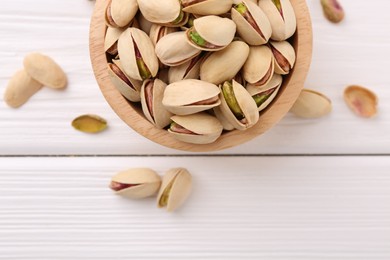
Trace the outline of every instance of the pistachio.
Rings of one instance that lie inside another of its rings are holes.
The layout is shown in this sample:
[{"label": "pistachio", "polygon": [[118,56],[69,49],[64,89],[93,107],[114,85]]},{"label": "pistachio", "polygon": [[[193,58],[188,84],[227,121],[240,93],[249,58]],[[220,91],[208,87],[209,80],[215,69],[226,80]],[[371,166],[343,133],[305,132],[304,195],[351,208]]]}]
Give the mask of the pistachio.
[{"label": "pistachio", "polygon": [[152,41],[154,46],[165,36],[171,33],[179,31],[178,30],[178,28],[174,27],[169,27],[161,25],[155,24],[153,24],[150,29],[149,37],[150,37]]},{"label": "pistachio", "polygon": [[105,51],[109,54],[113,56],[116,56],[118,53],[118,40],[120,36],[123,32],[124,30],[122,29],[110,27],[108,27],[106,33],[104,47]]},{"label": "pistachio", "polygon": [[195,57],[191,60],[178,66],[172,67],[169,68],[168,76],[169,80],[169,83],[173,83],[181,80],[188,79],[198,79],[200,75],[200,67],[204,57],[202,53]]},{"label": "pistachio", "polygon": [[182,0],[181,2],[183,7],[183,11],[190,13],[192,13],[205,16],[206,15],[220,15],[225,13],[229,11],[233,3],[233,0]]},{"label": "pistachio", "polygon": [[157,196],[157,203],[158,207],[162,208],[164,207],[170,212],[174,211],[182,205],[188,197],[191,191],[192,187],[192,178],[190,174],[187,169],[183,168],[173,168],[168,171],[163,178],[162,182],[161,187]]},{"label": "pistachio", "polygon": [[161,180],[155,171],[148,168],[136,168],[120,172],[113,176],[109,187],[119,195],[129,198],[134,199],[139,199],[152,196],[157,193],[159,189],[161,184]]},{"label": "pistachio", "polygon": [[293,67],[295,63],[296,58],[295,51],[293,47],[290,43],[286,41],[278,42],[271,41],[269,45],[272,51],[274,57],[274,61],[275,73],[279,74],[284,75],[288,74]]},{"label": "pistachio", "polygon": [[24,59],[24,67],[26,71],[32,78],[46,86],[57,89],[65,87],[67,83],[67,79],[65,73],[57,63],[51,58],[42,54],[38,53],[29,53]]},{"label": "pistachio", "polygon": [[110,26],[115,28],[119,28],[127,26],[135,16],[138,10],[138,7],[137,0],[109,0],[108,4],[106,8],[106,24]]},{"label": "pistachio", "polygon": [[359,86],[353,85],[348,87],[344,91],[344,99],[349,108],[357,115],[362,117],[369,118],[375,116],[377,113],[377,109],[378,99],[376,95],[370,90],[366,88]]},{"label": "pistachio", "polygon": [[87,115],[83,115],[76,118],[72,121],[72,126],[77,130],[87,133],[97,133],[102,131],[106,129],[107,127],[107,121],[99,116],[90,114],[85,114]]},{"label": "pistachio", "polygon": [[338,0],[321,0],[321,3],[323,10],[324,15],[330,22],[337,23],[341,22],[344,18],[345,14],[343,9]]},{"label": "pistachio", "polygon": [[4,100],[10,107],[17,108],[21,106],[29,100],[29,98],[42,88],[43,85],[32,78],[27,74],[25,70],[22,69],[15,73],[13,77],[10,80],[7,86],[6,90],[4,94]]},{"label": "pistachio", "polygon": [[317,118],[325,116],[331,112],[332,108],[331,100],[323,94],[313,90],[307,89],[303,89],[300,94],[290,111],[297,116],[305,118]]},{"label": "pistachio", "polygon": [[169,26],[175,26],[179,27],[182,25],[186,24],[188,18],[188,14],[184,13],[179,0],[167,0],[163,1],[159,0],[138,0],[139,9],[144,17],[150,22],[164,25]]},{"label": "pistachio", "polygon": [[266,44],[261,46],[251,46],[248,58],[245,63],[242,70],[243,72],[243,76],[247,82],[248,82],[259,87],[266,85],[271,79],[274,72],[274,61],[273,54],[270,48]]}]

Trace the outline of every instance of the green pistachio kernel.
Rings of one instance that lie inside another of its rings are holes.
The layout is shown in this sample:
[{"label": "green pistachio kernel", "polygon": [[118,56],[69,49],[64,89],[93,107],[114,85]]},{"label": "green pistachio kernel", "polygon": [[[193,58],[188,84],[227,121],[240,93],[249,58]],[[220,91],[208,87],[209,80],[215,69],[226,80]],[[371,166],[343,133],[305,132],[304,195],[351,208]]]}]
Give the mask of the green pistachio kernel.
[{"label": "green pistachio kernel", "polygon": [[239,4],[234,7],[235,9],[236,10],[241,14],[243,15],[244,14],[247,12],[247,8],[244,3],[241,3]]},{"label": "green pistachio kernel", "polygon": [[244,118],[243,112],[242,111],[238,103],[233,90],[233,86],[231,82],[226,81],[223,85],[222,87],[222,91],[224,98],[230,109],[238,120],[240,120]]},{"label": "green pistachio kernel", "polygon": [[196,32],[191,31],[189,34],[189,37],[190,35],[192,41],[199,46],[204,46],[206,45],[206,41]]}]

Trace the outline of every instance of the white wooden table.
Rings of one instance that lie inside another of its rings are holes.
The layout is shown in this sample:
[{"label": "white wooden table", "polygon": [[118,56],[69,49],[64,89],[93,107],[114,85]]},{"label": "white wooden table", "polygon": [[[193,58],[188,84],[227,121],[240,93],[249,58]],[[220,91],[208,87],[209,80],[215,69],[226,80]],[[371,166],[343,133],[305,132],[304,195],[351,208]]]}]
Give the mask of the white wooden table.
[{"label": "white wooden table", "polygon": [[[217,259],[318,260],[323,259],[390,260],[390,82],[389,78],[390,58],[390,3],[386,1],[343,0],[347,16],[341,25],[332,25],[323,18],[318,0],[307,0],[312,16],[314,35],[314,56],[306,87],[321,91],[332,99],[334,111],[323,119],[305,120],[288,115],[271,131],[242,146],[208,155],[179,152],[154,144],[132,131],[118,118],[105,101],[95,82],[89,61],[88,44],[89,19],[93,8],[93,2],[85,0],[11,0],[0,7],[0,215],[0,259],[35,259]],[[173,215],[155,207],[155,200],[129,201],[114,195],[107,187],[111,176],[118,171],[139,166],[148,166],[162,173],[171,167],[184,166],[194,175],[194,191],[185,206]],[[9,78],[22,64],[23,56],[32,51],[41,51],[53,57],[63,66],[69,77],[69,87],[63,91],[43,89],[19,110],[10,109],[3,103],[2,94]],[[342,99],[343,89],[350,84],[361,84],[376,92],[380,100],[378,117],[369,120],[358,118],[347,108]],[[99,114],[109,120],[109,129],[100,135],[88,135],[75,131],[70,125],[72,118],[85,113]]]}]

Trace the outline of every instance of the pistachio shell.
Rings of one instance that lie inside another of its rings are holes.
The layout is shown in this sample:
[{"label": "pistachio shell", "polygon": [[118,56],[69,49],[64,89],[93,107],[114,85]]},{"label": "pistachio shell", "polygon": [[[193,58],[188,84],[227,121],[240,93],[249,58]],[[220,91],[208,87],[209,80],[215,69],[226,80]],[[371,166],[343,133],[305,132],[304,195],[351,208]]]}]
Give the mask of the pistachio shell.
[{"label": "pistachio shell", "polygon": [[279,74],[284,75],[288,74],[295,64],[296,56],[295,51],[293,47],[290,43],[286,41],[278,42],[271,41],[269,46],[270,46],[273,53],[274,59],[275,73]]},{"label": "pistachio shell", "polygon": [[[220,95],[221,103],[221,110],[226,119],[230,122],[229,123],[239,130],[245,130],[253,126],[257,123],[259,119],[259,115],[258,108],[255,102],[252,97],[246,89],[241,85],[234,80],[232,82],[233,90],[235,97],[240,108],[243,113],[244,118],[241,120],[237,119],[227,103],[222,91]],[[219,87],[222,88],[222,85]]]},{"label": "pistachio shell", "polygon": [[51,58],[42,54],[38,53],[29,53],[24,59],[24,67],[27,73],[34,79],[44,85],[53,88],[57,89],[66,87],[67,82],[67,78],[64,72],[60,66]]},{"label": "pistachio shell", "polygon": [[117,43],[118,45],[118,40],[120,36],[123,32],[125,30],[118,28],[108,27],[106,33],[104,45],[104,50],[109,54],[115,56],[118,54],[118,48]]},{"label": "pistachio shell", "polygon": [[162,103],[163,96],[166,85],[164,82],[156,78],[157,79],[151,80],[145,80],[142,86],[141,91],[141,103],[144,114],[147,119],[156,126],[161,129],[167,126],[171,121],[171,117],[173,114],[166,110]]},{"label": "pistachio shell", "polygon": [[[216,85],[198,80],[192,79],[188,79],[173,83],[167,86],[164,93],[163,104],[166,108],[168,110],[174,114],[179,115],[184,115],[193,114],[202,111],[210,109],[221,104],[218,98],[220,91]],[[207,100],[213,102],[207,102],[207,104],[199,104],[199,103]]]},{"label": "pistachio shell", "polygon": [[259,94],[263,94],[266,95],[262,101],[262,102],[259,107],[258,105],[258,110],[261,111],[265,109],[273,100],[276,96],[282,84],[283,80],[282,76],[277,74],[274,74],[271,78],[270,82],[267,84],[263,86],[259,87],[255,85],[249,84],[246,88],[248,92],[252,95],[252,97]]},{"label": "pistachio shell", "polygon": [[182,64],[192,59],[196,56],[200,54],[201,51],[197,49],[190,45],[187,41],[185,32],[181,31],[182,32],[175,32],[168,35],[164,37],[157,43],[155,51],[157,56],[162,63],[169,66],[177,66]]},{"label": "pistachio shell", "polygon": [[119,39],[118,44],[118,50],[122,65],[125,72],[129,77],[138,80],[143,80],[143,78],[138,67],[137,62],[135,48],[135,44],[138,49],[143,61],[149,70],[151,75],[151,77],[155,77],[158,71],[159,63],[158,65],[158,60],[154,52],[154,47],[150,39],[146,33],[136,28],[128,28],[122,34]]},{"label": "pistachio shell", "polygon": [[27,74],[24,69],[18,71],[13,75],[8,84],[4,94],[4,100],[10,107],[17,108],[21,106],[28,101],[31,96],[32,96],[41,89],[43,85],[32,78]]},{"label": "pistachio shell", "polygon": [[338,23],[342,21],[344,19],[345,13],[339,1],[335,0],[322,0],[320,1],[323,9],[324,16],[330,21],[334,23]]},{"label": "pistachio shell", "polygon": [[154,46],[156,46],[157,42],[159,42],[160,39],[169,34],[178,31],[178,28],[174,27],[169,27],[157,24],[153,24],[150,29],[149,37],[150,37]]},{"label": "pistachio shell", "polygon": [[179,0],[163,0],[165,1],[157,0],[138,0],[139,8],[143,16],[148,20],[153,23],[165,24],[171,22],[175,20],[179,17],[181,10],[181,6]]},{"label": "pistachio shell", "polygon": [[143,16],[141,12],[139,12],[137,16],[137,18],[139,25],[139,29],[140,29],[145,32],[145,33],[149,35],[151,28],[153,24],[153,23],[148,20]]},{"label": "pistachio shell", "polygon": [[332,105],[330,99],[324,95],[316,91],[308,89],[303,89],[300,94],[290,111],[297,116],[305,118],[318,118],[326,115],[330,113],[332,109]]},{"label": "pistachio shell", "polygon": [[258,28],[257,31],[254,26],[245,19],[243,15],[238,12],[234,7],[231,10],[232,19],[237,25],[237,32],[248,44],[253,45],[259,45],[266,44],[271,36],[272,32],[271,26],[269,21],[267,17],[263,11],[262,11],[258,5],[250,1],[242,0],[241,3],[244,3],[247,8],[247,12],[252,16],[253,20]]},{"label": "pistachio shell", "polygon": [[224,49],[220,51],[213,53],[205,59],[200,68],[200,79],[214,84],[219,84],[227,80],[231,80],[239,72],[241,68],[244,64],[248,57],[249,53],[249,46],[245,43],[241,41],[235,41],[230,44]]},{"label": "pistachio shell", "polygon": [[234,130],[235,128],[226,118],[221,110],[221,106],[220,106],[213,108],[213,111],[216,117],[222,125],[224,130],[229,131]]},{"label": "pistachio shell", "polygon": [[192,187],[192,178],[190,174],[187,169],[183,168],[173,168],[168,171],[163,178],[162,182],[161,187],[157,196],[157,201],[158,207],[166,207],[167,211],[171,212],[175,210],[181,206],[185,201],[188,197],[191,191]]},{"label": "pistachio shell", "polygon": [[200,0],[196,1],[192,0],[182,0],[183,10],[183,11],[200,15],[219,15],[227,13],[230,9],[233,3],[233,0]]},{"label": "pistachio shell", "polygon": [[248,82],[256,85],[260,87],[266,85],[271,79],[274,72],[274,61],[272,52],[270,48],[266,45],[260,46],[251,46],[248,58],[245,63],[242,70],[244,79]]},{"label": "pistachio shell", "polygon": [[349,108],[357,115],[363,117],[369,118],[375,116],[377,113],[377,109],[378,99],[376,95],[370,90],[366,88],[359,86],[354,85],[346,88],[344,92],[344,99]]},{"label": "pistachio shell", "polygon": [[138,7],[137,0],[110,0],[106,10],[106,24],[112,27],[124,27],[128,25],[135,16],[138,10]]},{"label": "pistachio shell", "polygon": [[106,129],[107,127],[107,121],[99,116],[95,115],[87,114],[88,115],[83,115],[76,118],[72,121],[72,126],[77,130],[87,133],[98,133]]},{"label": "pistachio shell", "polygon": [[[271,39],[278,41],[282,41],[287,39],[291,37],[295,33],[296,29],[296,18],[295,13],[290,0],[280,0],[281,12],[278,9],[274,3],[274,0],[260,0],[258,3],[259,6],[264,12],[267,16],[271,25],[272,30],[272,34]],[[281,14],[282,11],[283,17]]]},{"label": "pistachio shell", "polygon": [[[216,117],[203,112],[189,115],[181,116],[177,115],[170,118],[172,121],[177,124],[181,127],[185,128],[185,132],[181,132],[173,131],[171,128],[167,130],[170,134],[178,140],[188,143],[199,144],[206,144],[214,142],[221,134],[223,130],[223,126]],[[188,130],[192,133],[187,133]]]},{"label": "pistachio shell", "polygon": [[200,70],[200,66],[203,60],[203,56],[200,54],[191,60],[178,66],[172,67],[169,68],[168,76],[169,82],[169,83],[173,83],[181,80],[188,79],[197,79],[199,78]]},{"label": "pistachio shell", "polygon": [[139,199],[152,196],[157,193],[161,185],[161,180],[155,171],[148,168],[135,168],[120,172],[113,176],[111,181],[110,188],[117,192],[116,194],[129,198],[135,199]]},{"label": "pistachio shell", "polygon": [[[211,49],[206,47],[202,47],[193,43],[192,41],[188,40],[191,45],[192,45],[196,48],[203,50],[214,51],[220,50],[224,48],[231,43],[234,37],[236,30],[236,24],[231,20],[227,18],[222,18],[217,16],[209,15],[211,16],[206,16],[198,18],[194,20],[194,27],[193,27],[196,31],[203,39],[218,47]],[[186,38],[188,39],[188,34]],[[190,30],[186,31],[189,32]]]},{"label": "pistachio shell", "polygon": [[[112,82],[121,94],[127,99],[133,102],[139,102],[140,100],[140,91],[142,83],[143,82],[133,79],[132,79],[126,75],[123,71],[123,69],[120,60],[113,60],[113,64],[109,63],[108,66],[108,72],[112,81]],[[114,65],[118,66],[117,67],[116,69]],[[121,71],[117,71],[118,68]],[[120,75],[117,74],[119,73]]]}]

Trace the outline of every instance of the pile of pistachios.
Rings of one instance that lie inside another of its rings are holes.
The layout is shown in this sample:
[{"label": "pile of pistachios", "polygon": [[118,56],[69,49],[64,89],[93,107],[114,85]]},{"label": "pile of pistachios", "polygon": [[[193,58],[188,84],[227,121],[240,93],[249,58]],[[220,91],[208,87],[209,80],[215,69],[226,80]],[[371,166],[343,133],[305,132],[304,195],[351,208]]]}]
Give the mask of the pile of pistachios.
[{"label": "pile of pistachios", "polygon": [[276,96],[283,82],[283,75],[288,75],[295,63],[295,50],[288,40],[296,32],[296,17],[290,0],[164,0],[109,0],[105,12],[105,19],[107,26],[105,38],[105,49],[108,61],[108,71],[113,83],[123,96],[131,102],[140,102],[145,116],[152,124],[161,129],[167,129],[170,134],[178,140],[189,143],[202,144],[213,143],[224,131],[237,130],[245,130],[255,125],[259,119],[259,112],[266,108]]}]

